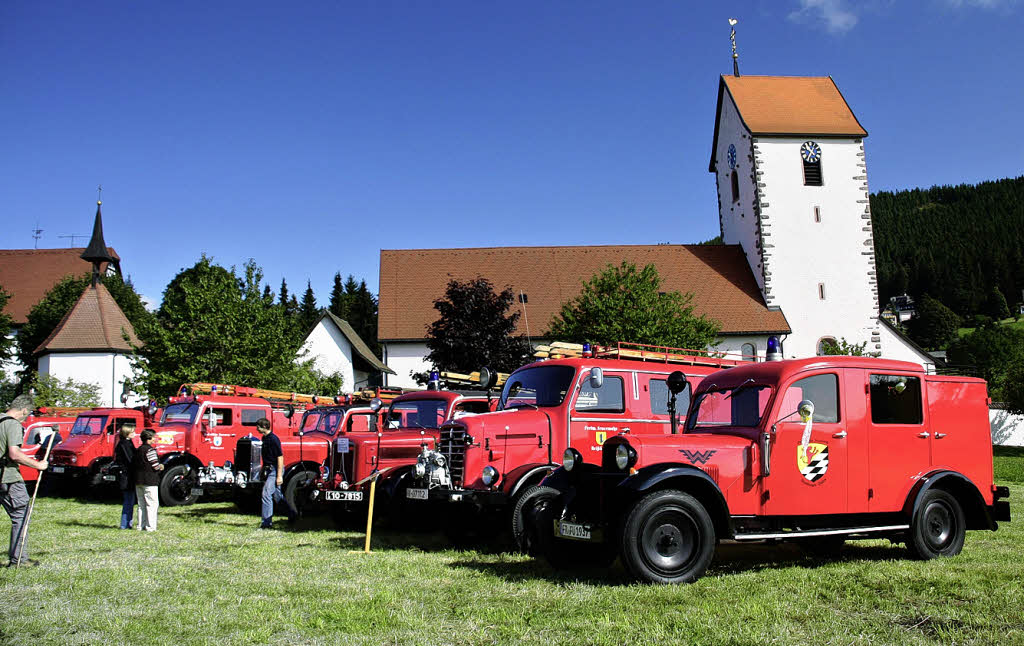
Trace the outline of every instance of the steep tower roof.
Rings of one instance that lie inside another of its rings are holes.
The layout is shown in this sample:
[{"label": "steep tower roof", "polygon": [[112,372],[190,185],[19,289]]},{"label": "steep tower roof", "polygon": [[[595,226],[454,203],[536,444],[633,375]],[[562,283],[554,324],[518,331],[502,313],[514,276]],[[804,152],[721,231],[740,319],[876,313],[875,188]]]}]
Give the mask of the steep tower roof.
[{"label": "steep tower roof", "polygon": [[[133,345],[137,347],[142,345],[130,323],[105,286],[101,282],[88,286],[75,304],[56,327],[47,339],[35,349],[34,354],[53,352],[130,352]],[[128,342],[123,338],[125,333],[128,337]]]}]

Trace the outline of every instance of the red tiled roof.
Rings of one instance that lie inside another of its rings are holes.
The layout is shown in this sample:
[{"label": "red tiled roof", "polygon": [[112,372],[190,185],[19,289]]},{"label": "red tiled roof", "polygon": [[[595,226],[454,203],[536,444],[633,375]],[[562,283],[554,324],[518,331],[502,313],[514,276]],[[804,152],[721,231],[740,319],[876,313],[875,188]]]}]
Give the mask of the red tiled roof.
[{"label": "red tiled roof", "polygon": [[125,332],[134,346],[142,346],[134,329],[105,286],[101,283],[95,286],[90,285],[46,340],[33,353],[84,351],[113,351],[130,352],[132,346],[122,337]]},{"label": "red tiled roof", "polygon": [[[427,326],[439,317],[432,303],[443,296],[448,282],[453,279],[465,281],[481,276],[490,280],[498,291],[506,286],[527,294],[527,312],[532,335],[542,337],[561,306],[579,294],[582,283],[609,265],[629,261],[640,267],[653,263],[657,268],[665,291],[693,292],[695,313],[708,315],[722,323],[722,334],[742,334],[788,333],[790,329],[782,311],[767,309],[741,248],[737,245],[638,245],[630,246],[510,247],[462,249],[381,250],[378,337],[381,341],[424,339]],[[526,333],[526,321],[520,316],[518,333]]]},{"label": "red tiled roof", "polygon": [[[0,285],[11,297],[4,312],[12,317],[15,326],[24,324],[30,311],[54,285],[67,275],[85,275],[91,271],[91,263],[79,258],[85,248],[64,248],[62,249],[42,249],[0,250]],[[110,254],[119,261],[119,257],[113,248],[108,248]],[[105,271],[105,265],[101,265],[101,270]]]}]

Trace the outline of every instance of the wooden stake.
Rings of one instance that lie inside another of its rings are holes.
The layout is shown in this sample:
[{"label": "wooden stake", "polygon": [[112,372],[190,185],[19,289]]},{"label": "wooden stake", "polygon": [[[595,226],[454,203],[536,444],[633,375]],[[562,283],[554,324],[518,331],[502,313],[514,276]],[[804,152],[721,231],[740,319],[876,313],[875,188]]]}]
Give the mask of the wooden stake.
[{"label": "wooden stake", "polygon": [[[18,550],[15,561],[15,569],[20,568],[23,553],[27,536],[32,513],[34,505],[45,471],[40,471],[37,478],[35,488],[26,514],[25,523],[22,528],[21,535],[18,544]],[[55,431],[50,434],[43,461],[47,461],[55,439],[57,432]]]}]

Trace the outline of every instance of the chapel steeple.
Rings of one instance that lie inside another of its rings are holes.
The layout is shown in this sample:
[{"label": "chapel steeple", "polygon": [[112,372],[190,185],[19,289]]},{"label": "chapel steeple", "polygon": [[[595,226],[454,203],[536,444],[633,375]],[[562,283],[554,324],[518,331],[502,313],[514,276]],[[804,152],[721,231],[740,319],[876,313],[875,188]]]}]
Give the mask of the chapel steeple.
[{"label": "chapel steeple", "polygon": [[119,261],[110,253],[104,240],[102,222],[101,209],[102,201],[98,200],[92,235],[89,244],[80,257],[85,260],[93,263],[93,284],[98,283],[101,275],[101,263],[113,264],[116,270],[120,273]]}]

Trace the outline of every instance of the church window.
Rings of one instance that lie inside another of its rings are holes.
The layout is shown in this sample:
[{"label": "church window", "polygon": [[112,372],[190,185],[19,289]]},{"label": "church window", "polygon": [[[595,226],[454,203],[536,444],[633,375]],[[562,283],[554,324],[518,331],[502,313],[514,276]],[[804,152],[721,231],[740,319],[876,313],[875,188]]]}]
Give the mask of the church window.
[{"label": "church window", "polygon": [[826,355],[826,351],[828,346],[838,347],[838,343],[834,337],[826,336],[819,339],[816,348],[816,356],[822,356]]},{"label": "church window", "polygon": [[751,361],[757,361],[756,349],[755,345],[750,343],[746,343],[741,346],[741,350],[742,360]]},{"label": "church window", "polygon": [[814,221],[815,223],[819,223],[821,222],[821,218],[820,207],[818,206],[814,206]]},{"label": "church window", "polygon": [[732,202],[736,203],[739,202],[740,197],[739,188],[739,180],[737,171],[733,170],[731,174]]},{"label": "church window", "polygon": [[825,287],[824,283],[818,283],[818,289],[819,299],[824,301],[826,297],[825,292]]}]

